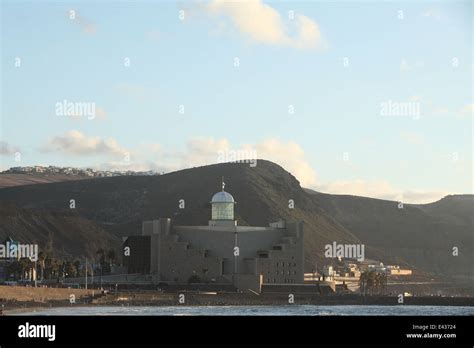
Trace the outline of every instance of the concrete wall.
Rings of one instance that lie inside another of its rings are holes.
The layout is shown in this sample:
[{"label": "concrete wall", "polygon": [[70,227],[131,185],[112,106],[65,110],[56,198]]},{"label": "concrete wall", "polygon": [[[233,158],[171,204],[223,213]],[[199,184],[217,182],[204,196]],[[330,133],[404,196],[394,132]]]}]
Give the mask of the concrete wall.
[{"label": "concrete wall", "polygon": [[308,293],[319,294],[320,292],[318,284],[292,284],[288,285],[284,284],[262,284],[262,293],[280,293],[289,294]]},{"label": "concrete wall", "polygon": [[263,283],[282,284],[289,284],[304,283],[304,239],[303,224],[300,222],[286,224],[286,237],[278,244],[273,248],[278,250],[272,250],[268,251],[268,255],[260,254],[257,264],[258,273],[263,275]]},{"label": "concrete wall", "polygon": [[221,274],[222,262],[220,258],[209,256],[205,250],[191,248],[188,242],[177,242],[173,236],[162,236],[161,243],[160,257],[161,269],[160,274],[161,280],[175,281],[181,283],[187,283],[190,277],[195,274],[202,282],[210,281],[217,281]]},{"label": "concrete wall", "polygon": [[[248,268],[248,262],[246,259],[257,257],[257,251],[272,249],[275,244],[279,244],[282,238],[287,235],[286,229],[276,229],[270,228],[260,229],[253,231],[247,228],[241,232],[238,228],[231,230],[214,228],[206,229],[195,229],[191,227],[184,227],[176,226],[173,230],[180,238],[180,240],[184,240],[188,242],[192,248],[208,250],[211,256],[218,257],[228,260],[233,266],[227,268],[227,274],[234,273],[249,273],[256,274],[255,271],[251,272]],[[234,257],[234,248],[236,245],[239,249],[239,257]]]},{"label": "concrete wall", "polygon": [[146,274],[150,273],[150,265],[152,264],[150,256],[150,244],[151,236],[147,235],[149,236],[131,236],[126,239],[123,244],[122,251],[125,247],[129,247],[130,255],[123,255],[123,261],[128,273],[142,273]]},{"label": "concrete wall", "polygon": [[[195,275],[202,281],[222,281],[223,276],[228,280],[232,278],[234,282],[240,282],[242,288],[260,289],[260,282],[283,283],[304,283],[303,266],[304,257],[303,250],[303,223],[287,223],[281,222],[273,227],[207,226],[175,226],[171,229],[171,222],[168,218],[143,223],[143,235],[150,235],[151,241],[150,252],[151,272],[156,279],[163,281],[173,281],[181,283],[187,283],[191,276]],[[234,249],[237,245],[239,249],[239,256],[234,256]]]},{"label": "concrete wall", "polygon": [[248,293],[261,293],[262,281],[263,277],[259,275],[236,274],[238,275],[225,276],[229,281],[229,282],[233,283],[236,288],[243,292]]}]

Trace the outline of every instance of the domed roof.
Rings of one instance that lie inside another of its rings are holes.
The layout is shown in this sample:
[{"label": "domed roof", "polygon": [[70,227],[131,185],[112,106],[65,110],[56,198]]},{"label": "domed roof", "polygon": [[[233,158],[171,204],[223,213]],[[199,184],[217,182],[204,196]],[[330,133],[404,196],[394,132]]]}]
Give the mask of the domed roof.
[{"label": "domed roof", "polygon": [[211,202],[212,203],[235,203],[233,196],[227,192],[223,191],[220,191],[213,195]]}]

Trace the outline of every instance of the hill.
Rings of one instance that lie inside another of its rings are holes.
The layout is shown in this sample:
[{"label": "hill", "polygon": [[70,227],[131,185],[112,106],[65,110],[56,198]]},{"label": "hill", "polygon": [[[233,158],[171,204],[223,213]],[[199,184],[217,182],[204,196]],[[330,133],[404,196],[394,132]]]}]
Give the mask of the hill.
[{"label": "hill", "polygon": [[[322,210],[312,196],[304,191],[295,177],[276,164],[261,160],[254,169],[247,164],[229,163],[193,168],[158,176],[137,176],[102,178],[13,187],[0,189],[0,201],[13,202],[23,209],[39,209],[64,216],[70,213],[69,202],[74,198],[76,206],[74,214],[101,227],[102,233],[98,229],[96,238],[104,238],[104,231],[114,235],[118,241],[121,236],[141,233],[141,221],[161,217],[172,217],[175,224],[200,225],[207,225],[211,214],[209,202],[213,194],[220,189],[221,176],[225,177],[228,191],[232,193],[237,202],[236,217],[240,225],[267,226],[269,222],[285,219],[297,219],[305,221],[306,265],[308,269],[322,262],[324,245],[335,240],[339,242],[359,242],[357,238]],[[66,247],[67,237],[61,234],[53,233],[54,244]],[[24,233],[32,234],[28,238],[39,235],[32,226],[20,222]],[[81,256],[81,247],[87,245],[78,242],[76,247],[70,252]],[[4,237],[11,229],[7,225],[0,233],[0,238]],[[185,209],[178,209],[178,203],[183,198],[185,202]],[[295,209],[290,209],[287,203],[291,199],[295,201]],[[46,239],[41,235],[43,245]],[[91,242],[96,239],[91,235]]]},{"label": "hill", "polygon": [[449,195],[436,202],[417,206],[418,207],[430,215],[444,221],[444,222],[459,225],[469,225],[474,226],[474,195],[469,195]]},{"label": "hill", "polygon": [[[102,243],[120,244],[121,236],[141,233],[141,221],[163,217],[172,217],[175,224],[198,225],[207,225],[211,212],[209,202],[213,194],[220,189],[221,176],[225,176],[226,188],[236,199],[236,217],[240,225],[265,226],[279,218],[305,220],[305,265],[307,272],[328,261],[323,257],[325,245],[334,241],[341,243],[365,243],[366,258],[376,259],[388,263],[407,265],[421,271],[441,275],[472,276],[473,236],[472,216],[473,206],[473,195],[447,197],[435,203],[424,205],[406,205],[400,210],[397,202],[354,196],[325,194],[303,189],[297,179],[281,167],[271,162],[260,160],[255,168],[243,163],[226,163],[188,169],[157,176],[125,176],[79,180],[11,187],[0,189],[0,202],[14,206],[18,213],[12,212],[0,229],[0,239],[12,234],[28,239],[37,238],[41,246],[48,244],[48,238],[52,240],[54,245],[66,253],[77,256],[88,253]],[[458,246],[460,251],[457,257],[452,255],[453,246]],[[75,199],[76,209],[69,209],[70,199]],[[290,210],[288,203],[290,199],[294,200],[295,208]],[[185,208],[180,210],[178,206],[181,199],[185,201]]]},{"label": "hill", "polygon": [[[344,195],[332,195],[309,191],[324,210],[358,238],[374,248],[382,251],[386,262],[401,263],[405,262],[420,269],[437,274],[454,275],[461,277],[472,277],[473,238],[474,232],[472,221],[472,213],[474,209],[474,200],[472,195],[456,196],[448,196],[435,203],[420,205],[405,204],[401,209],[397,202],[363,197]],[[459,247],[459,256],[453,256],[453,247]]]},{"label": "hill", "polygon": [[14,240],[19,241],[24,244],[39,244],[40,251],[51,250],[58,258],[81,258],[85,257],[94,258],[98,249],[102,248],[105,250],[117,248],[120,244],[120,239],[105,230],[93,221],[81,217],[76,213],[68,211],[57,211],[41,209],[21,208],[17,207],[14,203],[0,202],[0,241],[3,242],[7,237],[11,236]]},{"label": "hill", "polygon": [[57,175],[26,174],[0,174],[0,188],[26,185],[58,182],[65,181],[86,179],[87,177],[83,176]]}]

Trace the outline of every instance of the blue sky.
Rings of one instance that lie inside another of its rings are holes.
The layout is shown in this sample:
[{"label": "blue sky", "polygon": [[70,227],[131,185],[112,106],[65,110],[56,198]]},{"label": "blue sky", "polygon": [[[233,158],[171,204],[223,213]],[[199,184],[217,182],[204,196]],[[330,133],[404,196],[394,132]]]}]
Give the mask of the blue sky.
[{"label": "blue sky", "polygon": [[[217,151],[254,149],[259,157],[278,162],[297,177],[303,185],[325,192],[357,194],[413,202],[429,202],[451,193],[472,193],[472,73],[472,3],[468,1],[446,2],[265,2],[255,1],[234,3],[208,2],[50,2],[2,1],[2,66],[1,167],[36,165],[82,166],[117,169],[151,169],[164,171],[217,162]],[[56,103],[65,101],[95,103],[95,117],[56,115]],[[381,104],[389,102],[399,105],[410,103],[419,107],[419,114],[381,115]],[[130,66],[123,65],[126,58],[130,60]],[[130,155],[124,162],[124,152]]]}]

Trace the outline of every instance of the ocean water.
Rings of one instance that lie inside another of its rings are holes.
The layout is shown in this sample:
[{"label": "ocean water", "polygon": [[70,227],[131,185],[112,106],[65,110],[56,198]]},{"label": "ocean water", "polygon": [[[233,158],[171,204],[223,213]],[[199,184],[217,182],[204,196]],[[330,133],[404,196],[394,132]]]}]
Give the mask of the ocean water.
[{"label": "ocean water", "polygon": [[452,306],[410,306],[406,305],[392,306],[371,306],[355,305],[333,306],[299,305],[289,305],[285,306],[115,306],[93,307],[61,307],[18,312],[13,315],[35,315],[39,316],[48,315],[68,315],[103,316],[118,315],[129,316],[133,315],[140,316],[270,316],[274,315],[279,316],[340,316],[363,315],[377,316],[430,315],[434,316],[441,315],[474,315],[474,307]]}]

